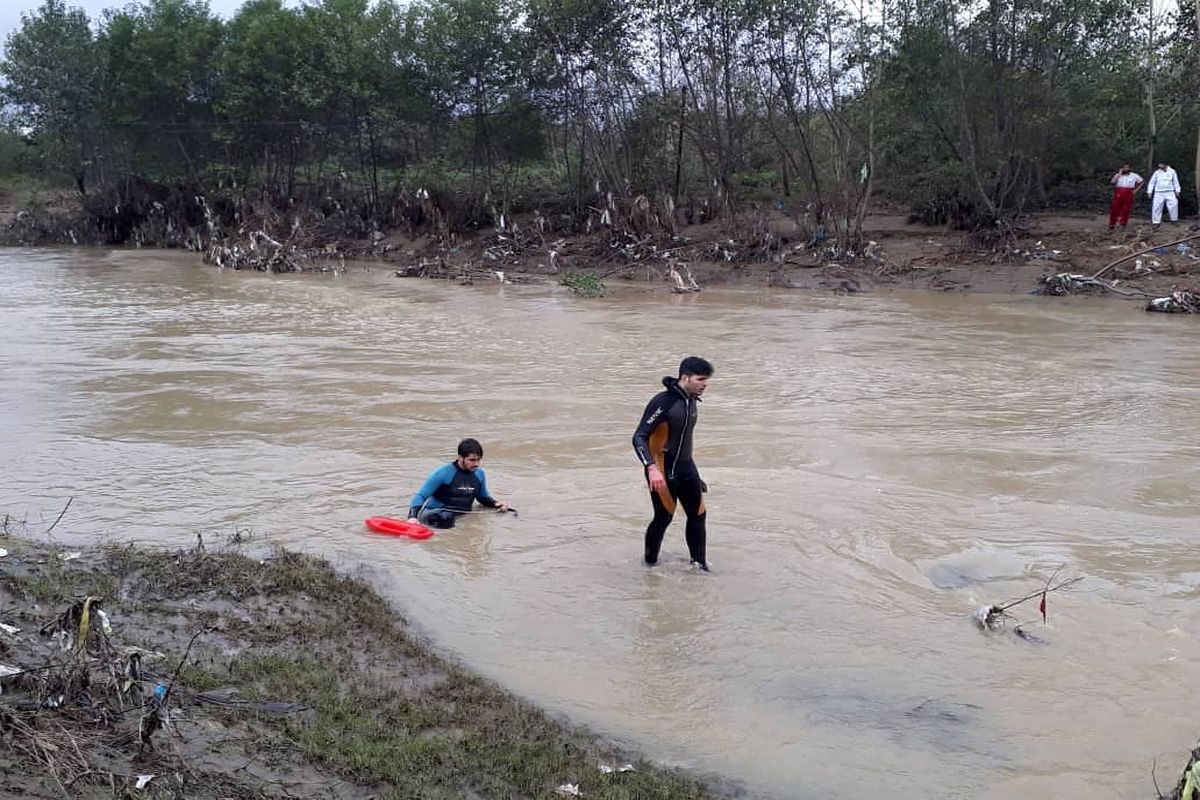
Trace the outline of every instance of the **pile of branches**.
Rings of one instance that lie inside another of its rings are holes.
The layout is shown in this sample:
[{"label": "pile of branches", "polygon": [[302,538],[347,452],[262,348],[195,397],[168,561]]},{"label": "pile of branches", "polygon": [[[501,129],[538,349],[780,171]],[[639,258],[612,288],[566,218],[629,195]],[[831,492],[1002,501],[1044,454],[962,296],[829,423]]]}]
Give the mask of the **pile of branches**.
[{"label": "pile of branches", "polygon": [[[5,747],[36,766],[68,797],[72,786],[87,776],[100,776],[100,764],[137,757],[154,750],[156,733],[174,730],[170,709],[172,689],[197,635],[193,637],[173,676],[157,676],[148,663],[163,656],[137,647],[117,647],[112,638],[112,631],[101,597],[90,596],[74,602],[38,631],[40,639],[24,636],[13,626],[4,626],[4,635],[17,642],[24,660],[42,662],[33,664],[0,664],[0,737]],[[133,776],[121,778],[107,771],[105,785],[128,781],[132,789]],[[5,661],[14,657],[4,646]],[[44,651],[38,659],[33,656],[36,650]]]},{"label": "pile of branches", "polygon": [[232,222],[235,216],[234,203],[220,197],[210,203],[201,189],[183,184],[163,184],[128,175],[120,180],[98,188],[86,196],[64,195],[51,206],[22,209],[0,230],[0,244],[29,246],[62,244],[77,245],[124,245],[202,250],[205,239]]},{"label": "pile of branches", "polygon": [[[1171,242],[1147,246],[1123,256],[1106,265],[1091,276],[1069,273],[1041,276],[1042,288],[1037,292],[1044,295],[1065,295],[1101,291],[1106,291],[1129,297],[1142,297],[1151,299],[1145,310],[1172,313],[1198,313],[1200,306],[1197,302],[1197,293],[1189,291],[1177,291],[1169,298],[1158,298],[1139,290],[1125,290],[1116,288],[1116,282],[1101,280],[1103,275],[1126,262],[1151,252],[1159,252],[1171,247],[1180,247],[1193,240],[1200,239],[1200,234],[1191,234]],[[1136,269],[1139,273],[1143,269],[1139,259]]]},{"label": "pile of branches", "polygon": [[204,251],[204,261],[221,267],[239,270],[251,270],[277,273],[305,271],[313,262],[310,251],[289,241],[279,242],[272,238],[264,230],[255,230],[238,239],[214,239]]},{"label": "pile of branches", "polygon": [[83,213],[79,211],[54,213],[24,209],[16,213],[0,230],[0,246],[36,246],[60,244],[77,244],[88,243],[89,233],[92,227]]},{"label": "pile of branches", "polygon": [[341,265],[346,258],[380,256],[391,250],[360,199],[353,195],[345,196],[330,191],[312,203],[279,205],[267,199],[244,203],[236,215],[238,226],[223,228],[209,225],[209,238],[203,250],[205,262],[233,269],[272,272],[328,271]]}]

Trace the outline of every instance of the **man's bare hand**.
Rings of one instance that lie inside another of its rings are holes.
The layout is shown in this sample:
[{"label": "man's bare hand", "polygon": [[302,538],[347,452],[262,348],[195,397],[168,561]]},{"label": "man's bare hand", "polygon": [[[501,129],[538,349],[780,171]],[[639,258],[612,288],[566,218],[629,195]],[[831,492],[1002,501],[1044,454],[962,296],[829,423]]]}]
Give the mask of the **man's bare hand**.
[{"label": "man's bare hand", "polygon": [[650,489],[657,492],[666,487],[666,482],[662,473],[656,465],[651,465],[648,469],[648,478]]}]

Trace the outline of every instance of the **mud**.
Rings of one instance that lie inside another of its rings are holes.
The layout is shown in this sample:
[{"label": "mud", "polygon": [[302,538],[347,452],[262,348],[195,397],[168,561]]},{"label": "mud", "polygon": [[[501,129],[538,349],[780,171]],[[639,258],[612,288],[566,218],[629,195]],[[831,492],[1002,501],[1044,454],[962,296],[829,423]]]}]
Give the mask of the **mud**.
[{"label": "mud", "polygon": [[[0,664],[9,667],[0,693],[0,797],[151,798],[547,797],[569,782],[589,797],[706,798],[738,794],[731,786],[720,792],[684,775],[659,768],[544,713],[443,659],[407,632],[404,621],[362,580],[337,574],[327,563],[289,552],[252,553],[238,544],[200,542],[189,551],[161,552],[119,545],[72,554],[24,539],[0,536],[0,623]],[[155,711],[155,687],[166,687],[166,716],[146,728]],[[631,772],[599,769],[633,763]],[[87,597],[87,623],[78,613]],[[101,624],[100,609],[107,613],[108,630]]]}]

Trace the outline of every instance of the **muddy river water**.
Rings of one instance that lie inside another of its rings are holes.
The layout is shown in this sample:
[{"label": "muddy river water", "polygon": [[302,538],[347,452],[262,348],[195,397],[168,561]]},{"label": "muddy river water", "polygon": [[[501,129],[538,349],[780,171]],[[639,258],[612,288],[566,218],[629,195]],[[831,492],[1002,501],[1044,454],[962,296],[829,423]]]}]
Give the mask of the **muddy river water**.
[{"label": "muddy river water", "polygon": [[[0,250],[0,509],[43,531],[71,495],[76,499],[52,536],[67,544],[130,540],[176,547],[223,539],[235,528],[363,570],[439,648],[515,691],[665,762],[731,778],[756,795],[792,798],[1128,798],[1153,796],[1149,767],[1158,759],[1161,785],[1173,783],[1199,730],[1192,693],[1200,683],[1200,365],[1200,320],[1144,314],[1134,305],[1031,298],[889,294],[853,297],[715,290],[687,297],[633,290],[597,300],[578,299],[555,286],[463,286],[392,278],[386,269],[322,277],[240,274],[204,266],[192,255],[126,251]],[[683,354],[706,355],[718,368],[701,408],[696,457],[708,485],[710,577],[689,571],[680,520],[669,530],[660,567],[641,566],[641,536],[650,511],[629,439],[642,407]],[[367,534],[364,516],[402,512],[416,487],[465,435],[482,439],[489,483],[521,516],[478,515],[424,543]],[[1045,644],[975,630],[972,610],[1034,591],[1057,568],[1084,581],[1049,597],[1046,627],[1032,601],[1013,610]]]}]

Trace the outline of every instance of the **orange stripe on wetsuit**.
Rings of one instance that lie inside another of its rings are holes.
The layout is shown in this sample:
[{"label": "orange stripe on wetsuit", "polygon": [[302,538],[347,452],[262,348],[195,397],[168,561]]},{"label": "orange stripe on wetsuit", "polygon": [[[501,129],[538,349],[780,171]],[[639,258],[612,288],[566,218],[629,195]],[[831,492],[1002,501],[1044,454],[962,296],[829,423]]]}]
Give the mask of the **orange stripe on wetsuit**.
[{"label": "orange stripe on wetsuit", "polygon": [[[670,437],[670,426],[665,420],[654,429],[648,441],[650,451],[654,461],[663,477],[667,475],[667,470],[665,462],[665,449]],[[665,482],[663,487],[655,492],[664,506],[670,513],[674,513],[676,506],[676,500],[671,494]]]},{"label": "orange stripe on wetsuit", "polygon": [[[665,388],[649,402],[633,437],[633,448],[645,468],[654,463],[668,482],[668,486],[654,493],[670,513],[675,513],[676,499],[669,490],[670,482],[676,478],[675,469],[678,464],[685,463],[694,468],[692,457],[692,430],[694,426],[695,407],[700,398],[690,398],[679,386],[675,378],[665,377],[662,382]],[[667,464],[667,452],[674,453],[671,464]],[[705,512],[702,496],[699,513]]]}]

